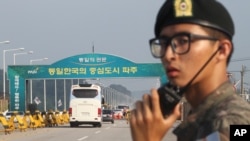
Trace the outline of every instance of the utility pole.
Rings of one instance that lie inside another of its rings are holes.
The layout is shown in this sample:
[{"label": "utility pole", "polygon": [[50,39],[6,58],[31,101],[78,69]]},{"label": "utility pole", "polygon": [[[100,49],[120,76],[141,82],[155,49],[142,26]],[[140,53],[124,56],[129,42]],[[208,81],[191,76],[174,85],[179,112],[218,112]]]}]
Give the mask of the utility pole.
[{"label": "utility pole", "polygon": [[95,53],[94,46],[94,41],[92,44],[92,53],[94,54]]},{"label": "utility pole", "polygon": [[244,92],[244,80],[243,80],[246,67],[243,65],[242,65],[241,78],[241,94],[245,93]]}]

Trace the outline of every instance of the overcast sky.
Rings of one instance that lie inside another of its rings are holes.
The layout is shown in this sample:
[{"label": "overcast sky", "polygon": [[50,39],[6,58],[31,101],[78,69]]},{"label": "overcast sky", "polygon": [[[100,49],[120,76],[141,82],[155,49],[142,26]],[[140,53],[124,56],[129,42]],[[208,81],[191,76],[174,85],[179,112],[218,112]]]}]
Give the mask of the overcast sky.
[{"label": "overcast sky", "polygon": [[[96,53],[102,53],[116,55],[130,60],[137,63],[155,63],[160,61],[153,58],[150,53],[148,44],[148,40],[154,36],[153,32],[155,19],[157,13],[164,0],[0,0],[0,41],[9,40],[11,43],[7,45],[0,44],[0,49],[25,48],[25,51],[34,51],[34,54],[28,55],[17,55],[15,61],[17,65],[28,65],[31,59],[40,59],[46,57],[50,59],[40,62],[36,62],[36,64],[51,64],[55,62],[68,57],[92,52],[92,46],[94,45]],[[236,34],[234,38],[235,52],[232,59],[250,58],[250,48],[249,35],[250,29],[249,25],[250,21],[249,8],[250,4],[250,0],[218,0],[226,6],[234,19],[236,30]],[[229,71],[240,71],[243,64],[250,70],[250,60],[244,61],[235,61],[230,63]],[[13,53],[18,52],[6,52],[6,65],[13,65],[14,61]],[[246,72],[245,77],[248,84],[250,77],[249,72]],[[239,79],[240,72],[234,72],[235,77]],[[3,68],[3,61],[0,61],[0,68]]]}]

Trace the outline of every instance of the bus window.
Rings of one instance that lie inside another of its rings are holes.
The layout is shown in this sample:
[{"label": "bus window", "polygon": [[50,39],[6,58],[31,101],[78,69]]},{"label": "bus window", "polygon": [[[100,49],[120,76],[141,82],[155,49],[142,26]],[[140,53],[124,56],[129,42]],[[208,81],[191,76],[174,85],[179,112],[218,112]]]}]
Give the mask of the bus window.
[{"label": "bus window", "polygon": [[95,98],[98,94],[97,90],[89,89],[76,89],[73,91],[73,95],[77,98]]}]

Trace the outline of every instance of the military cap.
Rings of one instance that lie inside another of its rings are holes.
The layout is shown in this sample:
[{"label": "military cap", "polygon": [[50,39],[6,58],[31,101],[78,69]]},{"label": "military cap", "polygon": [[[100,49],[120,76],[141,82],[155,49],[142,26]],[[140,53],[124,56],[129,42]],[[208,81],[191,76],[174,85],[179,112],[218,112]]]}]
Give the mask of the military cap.
[{"label": "military cap", "polygon": [[158,37],[163,27],[170,25],[182,23],[189,23],[196,24],[218,30],[224,33],[232,40],[235,31],[234,30],[234,24],[232,19],[229,13],[225,7],[220,3],[215,0],[166,0],[160,9],[157,16],[155,26],[155,36]]}]

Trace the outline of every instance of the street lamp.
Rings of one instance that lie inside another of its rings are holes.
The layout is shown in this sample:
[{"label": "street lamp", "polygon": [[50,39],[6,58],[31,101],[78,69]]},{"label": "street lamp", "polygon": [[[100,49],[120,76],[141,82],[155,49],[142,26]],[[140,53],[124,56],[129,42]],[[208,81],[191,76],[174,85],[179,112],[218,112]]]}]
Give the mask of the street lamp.
[{"label": "street lamp", "polygon": [[[32,78],[30,81],[30,102],[32,105]],[[33,62],[38,61],[43,61],[49,59],[47,58],[40,58],[42,59],[38,59],[30,60],[30,64],[31,66]]]},{"label": "street lamp", "polygon": [[3,96],[5,101],[5,89],[6,91],[5,84],[5,53],[11,51],[16,51],[20,50],[21,51],[25,49],[23,48],[16,48],[18,49],[13,49],[3,50]]},{"label": "street lamp", "polygon": [[33,51],[29,51],[27,52],[19,53],[15,53],[13,54],[14,58],[14,66],[15,64],[15,59],[17,55],[32,54],[33,54]]},{"label": "street lamp", "polygon": [[32,62],[39,61],[43,61],[49,59],[47,58],[40,58],[42,59],[38,59],[30,60],[30,65],[32,65]]},{"label": "street lamp", "polygon": [[9,44],[11,42],[9,41],[1,41],[0,44]]}]

